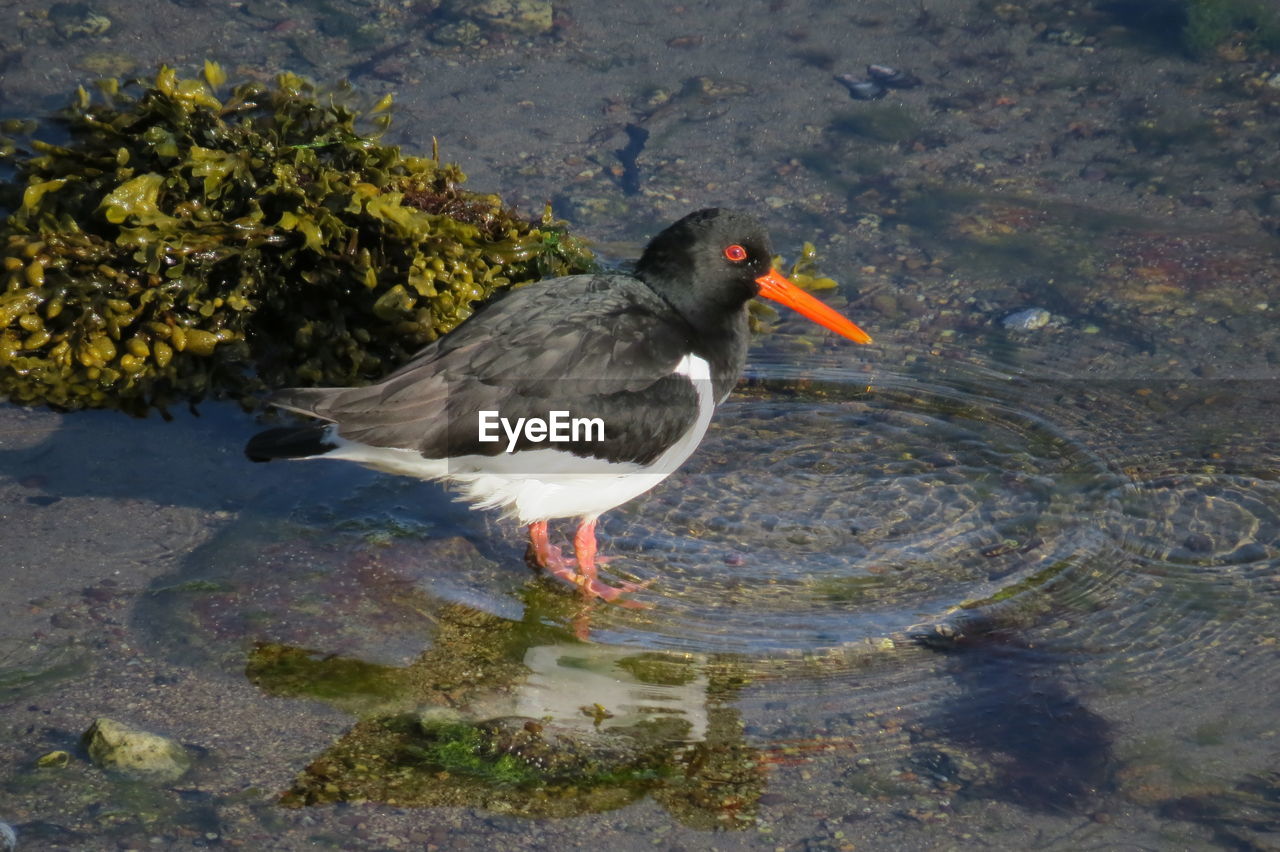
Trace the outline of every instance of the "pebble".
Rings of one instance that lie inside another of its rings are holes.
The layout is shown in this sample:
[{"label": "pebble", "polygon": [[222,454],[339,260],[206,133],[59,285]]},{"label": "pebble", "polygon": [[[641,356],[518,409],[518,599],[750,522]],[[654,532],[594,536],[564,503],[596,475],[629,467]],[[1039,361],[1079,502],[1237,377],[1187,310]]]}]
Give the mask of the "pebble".
[{"label": "pebble", "polygon": [[869,64],[866,69],[870,79],[884,86],[895,88],[912,88],[921,84],[921,80],[908,72],[902,71],[889,66],[876,64]]},{"label": "pebble", "polygon": [[0,822],[0,852],[13,852],[17,846],[17,838],[15,830],[8,824],[4,822]]},{"label": "pebble", "polygon": [[886,87],[875,81],[853,79],[848,75],[840,75],[835,79],[846,85],[852,98],[859,100],[875,100],[884,97],[888,90]]},{"label": "pebble", "polygon": [[461,20],[449,22],[439,27],[430,35],[430,39],[438,44],[446,46],[456,46],[465,47],[477,42],[482,38],[482,32],[480,26],[472,20]]},{"label": "pebble", "polygon": [[1042,328],[1048,324],[1051,318],[1050,312],[1042,308],[1030,308],[1006,316],[1001,322],[1004,328],[1015,331],[1032,331]]}]

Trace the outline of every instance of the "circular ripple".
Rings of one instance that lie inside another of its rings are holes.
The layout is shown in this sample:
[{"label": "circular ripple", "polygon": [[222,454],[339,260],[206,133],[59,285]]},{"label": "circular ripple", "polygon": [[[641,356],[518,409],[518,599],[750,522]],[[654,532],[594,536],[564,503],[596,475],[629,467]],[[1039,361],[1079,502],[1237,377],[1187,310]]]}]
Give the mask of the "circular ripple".
[{"label": "circular ripple", "polygon": [[1043,422],[973,397],[914,388],[880,390],[867,399],[738,401],[725,406],[697,456],[648,498],[605,517],[605,546],[623,569],[655,582],[641,597],[655,606],[639,615],[606,614],[610,641],[650,643],[687,650],[765,653],[814,650],[901,636],[920,623],[943,619],[958,609],[1002,603],[1067,576],[1108,540],[1097,521],[1115,481],[1102,465]]},{"label": "circular ripple", "polygon": [[[316,472],[334,481],[299,489],[298,534],[270,520],[239,524],[199,551],[166,587],[196,594],[192,619],[220,635],[308,645],[322,634],[345,648],[362,647],[384,660],[408,653],[404,632],[391,626],[439,604],[460,604],[505,618],[572,620],[597,642],[698,653],[733,652],[761,659],[832,653],[863,658],[929,625],[963,625],[973,616],[997,625],[1026,626],[1080,602],[1089,609],[1114,590],[1119,561],[1098,557],[1111,543],[1117,481],[1104,464],[1041,420],[977,394],[920,385],[878,387],[871,396],[836,381],[799,395],[737,400],[725,406],[695,457],[650,494],[603,516],[601,550],[614,559],[601,573],[653,581],[634,597],[650,606],[639,611],[604,605],[591,608],[588,623],[577,620],[577,596],[555,581],[535,580],[519,562],[523,536],[511,522],[465,509],[431,486],[339,465]],[[315,492],[343,494],[337,505],[313,502]],[[567,520],[554,525],[558,537],[572,530]],[[407,527],[401,517],[432,519]],[[192,631],[189,618],[171,632]]]},{"label": "circular ripple", "polygon": [[1267,562],[1280,555],[1280,483],[1243,476],[1198,474],[1184,474],[1130,485],[1120,490],[1117,500],[1124,521],[1119,539],[1122,546],[1144,559],[1187,566],[1209,567]]},{"label": "circular ripple", "polygon": [[[1127,483],[1115,492],[1112,535],[1121,551],[1117,556],[1126,564],[1125,603],[1107,613],[1107,638],[1115,648],[1124,648],[1127,676],[1136,682],[1167,683],[1175,691],[1199,670],[1206,677],[1221,667],[1221,653],[1228,653],[1240,683],[1261,683],[1274,678],[1274,632],[1280,599],[1280,583],[1276,583],[1276,566],[1280,551],[1280,485],[1275,481],[1228,473],[1180,473]],[[1098,629],[1096,618],[1078,625],[1073,633],[1082,638]]]}]

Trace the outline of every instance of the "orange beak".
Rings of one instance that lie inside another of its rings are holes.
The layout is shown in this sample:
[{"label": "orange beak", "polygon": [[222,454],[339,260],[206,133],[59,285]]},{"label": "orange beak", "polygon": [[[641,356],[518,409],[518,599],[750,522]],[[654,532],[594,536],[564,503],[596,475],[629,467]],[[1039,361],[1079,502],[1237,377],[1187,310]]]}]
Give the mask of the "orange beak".
[{"label": "orange beak", "polygon": [[807,318],[857,343],[866,344],[872,343],[872,338],[854,323],[795,285],[774,269],[755,280],[760,286],[760,295],[795,310]]}]

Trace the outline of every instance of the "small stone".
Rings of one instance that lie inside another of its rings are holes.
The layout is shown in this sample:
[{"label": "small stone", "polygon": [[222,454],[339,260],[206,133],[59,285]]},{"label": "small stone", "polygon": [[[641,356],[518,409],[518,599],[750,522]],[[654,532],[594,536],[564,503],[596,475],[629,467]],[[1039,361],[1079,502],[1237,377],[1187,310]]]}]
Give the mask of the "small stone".
[{"label": "small stone", "polygon": [[475,22],[468,20],[462,20],[447,23],[433,31],[429,37],[432,41],[445,46],[468,46],[478,41],[481,36],[481,29]]},{"label": "small stone", "polygon": [[1186,549],[1193,553],[1209,553],[1213,552],[1214,548],[1213,540],[1208,536],[1202,533],[1194,533],[1187,536],[1184,540],[1183,544]]},{"label": "small stone", "polygon": [[876,81],[860,79],[851,74],[835,75],[835,80],[843,84],[849,90],[850,96],[856,100],[876,100],[884,97],[888,90],[887,87]]},{"label": "small stone", "polygon": [[569,199],[568,206],[576,220],[590,222],[615,220],[624,216],[630,211],[625,202],[615,197],[603,196],[583,196]]},{"label": "small stone", "polygon": [[90,757],[98,767],[145,775],[163,780],[176,780],[190,768],[190,757],[180,744],[166,737],[135,729],[109,718],[98,718],[84,735],[83,740]]},{"label": "small stone", "polygon": [[898,301],[893,295],[882,293],[872,297],[870,303],[873,310],[882,315],[891,317],[896,315],[899,311],[900,307]]},{"label": "small stone", "polygon": [[1049,323],[1051,316],[1047,310],[1040,308],[1030,308],[1006,316],[1001,322],[1003,327],[1012,331],[1033,331],[1044,327]]},{"label": "small stone", "polygon": [[61,769],[69,765],[70,761],[70,754],[64,750],[56,750],[41,756],[36,762],[37,767]]},{"label": "small stone", "polygon": [[8,824],[4,822],[0,822],[0,852],[13,852],[17,846],[17,836],[15,830]]}]

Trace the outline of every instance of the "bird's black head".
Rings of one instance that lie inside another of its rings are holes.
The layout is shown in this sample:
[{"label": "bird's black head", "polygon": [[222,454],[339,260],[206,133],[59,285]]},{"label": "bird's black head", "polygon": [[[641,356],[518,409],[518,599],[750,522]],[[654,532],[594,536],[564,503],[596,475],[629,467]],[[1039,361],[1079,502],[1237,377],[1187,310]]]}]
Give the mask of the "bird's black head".
[{"label": "bird's black head", "polygon": [[862,329],[771,269],[771,250],[768,238],[758,220],[748,215],[715,208],[695,211],[664,230],[651,241],[637,264],[635,275],[665,299],[697,332],[709,338],[718,335],[743,336],[746,332],[746,302],[759,295],[793,309],[813,321],[859,343],[871,343],[871,338]]},{"label": "bird's black head", "polygon": [[747,301],[761,293],[758,278],[770,272],[771,245],[760,223],[753,216],[712,207],[691,213],[664,230],[651,240],[637,264],[635,274],[666,299],[690,324],[699,329],[718,327],[739,313]]}]

